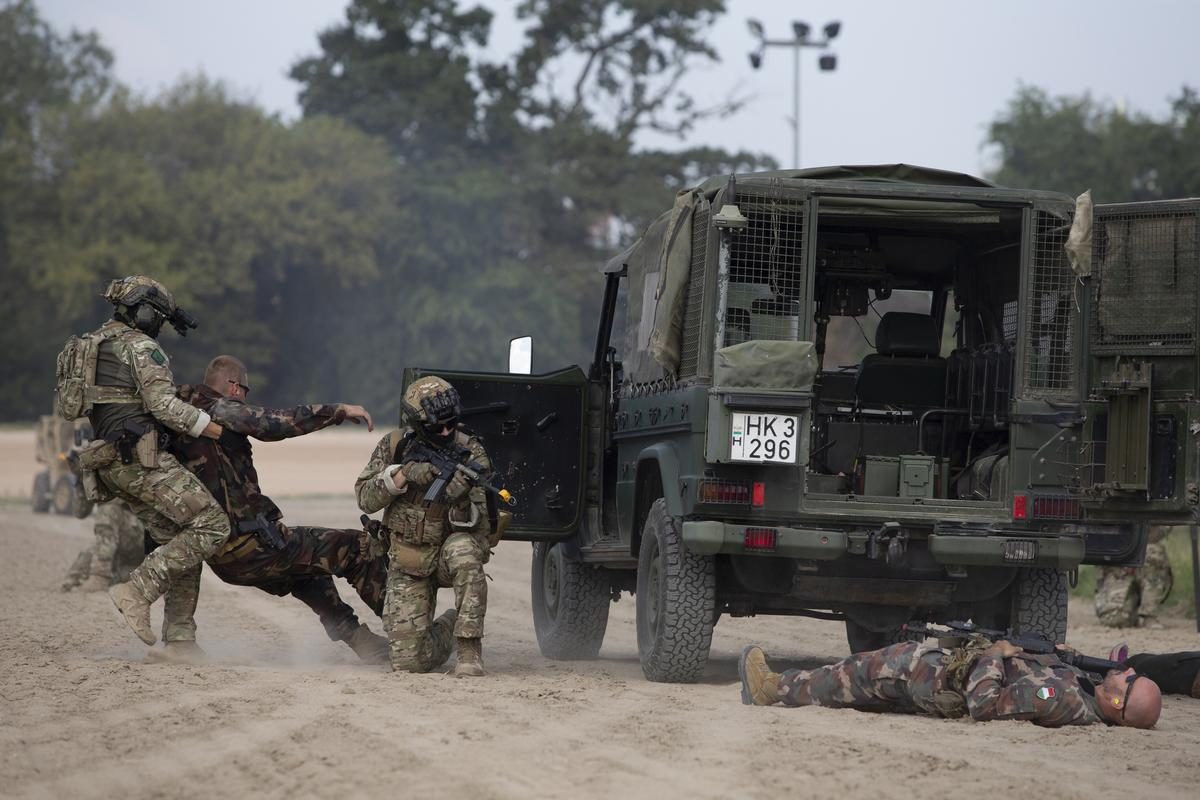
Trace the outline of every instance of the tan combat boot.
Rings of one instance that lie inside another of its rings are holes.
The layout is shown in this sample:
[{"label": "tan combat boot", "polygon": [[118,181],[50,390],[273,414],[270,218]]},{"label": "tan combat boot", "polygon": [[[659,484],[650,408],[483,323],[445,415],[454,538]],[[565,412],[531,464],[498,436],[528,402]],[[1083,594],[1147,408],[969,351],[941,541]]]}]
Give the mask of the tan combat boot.
[{"label": "tan combat boot", "polygon": [[189,664],[194,665],[207,663],[208,659],[207,653],[193,640],[166,641],[162,650],[152,650],[148,652],[145,661],[151,663]]},{"label": "tan combat boot", "polygon": [[111,581],[99,575],[91,575],[78,586],[78,590],[82,592],[95,592],[106,591],[111,585]]},{"label": "tan combat boot", "polygon": [[109,595],[126,622],[138,637],[147,645],[152,645],[158,640],[150,624],[150,602],[130,583],[120,583],[109,589]]},{"label": "tan combat boot", "polygon": [[771,705],[779,701],[780,674],[770,671],[764,651],[756,645],[749,645],[743,649],[738,664],[738,670],[741,681],[741,697],[743,704],[764,706]]},{"label": "tan combat boot", "polygon": [[467,638],[457,637],[456,641],[457,647],[457,662],[453,672],[456,677],[479,677],[485,675],[482,659],[482,653],[481,638]]},{"label": "tan combat boot", "polygon": [[365,624],[360,624],[349,639],[345,639],[346,643],[363,662],[370,664],[387,664],[389,660],[389,644],[386,638],[373,633]]}]

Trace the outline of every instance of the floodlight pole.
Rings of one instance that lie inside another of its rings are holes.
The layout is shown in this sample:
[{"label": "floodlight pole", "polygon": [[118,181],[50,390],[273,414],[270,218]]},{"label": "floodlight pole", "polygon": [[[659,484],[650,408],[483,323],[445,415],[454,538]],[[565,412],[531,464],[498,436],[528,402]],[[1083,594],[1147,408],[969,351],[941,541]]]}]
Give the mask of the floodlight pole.
[{"label": "floodlight pole", "polygon": [[[794,37],[787,40],[775,40],[767,39],[760,23],[751,19],[749,25],[751,32],[759,41],[758,49],[750,54],[752,66],[757,70],[761,65],[766,47],[787,47],[793,50],[793,114],[791,120],[793,131],[793,164],[795,168],[800,169],[800,144],[801,138],[800,117],[801,69],[800,53],[803,48],[827,49],[840,30],[840,23],[831,23],[825,27],[825,38],[818,41],[808,39],[809,26],[804,23],[793,23]],[[836,56],[822,56],[821,68],[825,71],[833,71],[836,67]]]}]

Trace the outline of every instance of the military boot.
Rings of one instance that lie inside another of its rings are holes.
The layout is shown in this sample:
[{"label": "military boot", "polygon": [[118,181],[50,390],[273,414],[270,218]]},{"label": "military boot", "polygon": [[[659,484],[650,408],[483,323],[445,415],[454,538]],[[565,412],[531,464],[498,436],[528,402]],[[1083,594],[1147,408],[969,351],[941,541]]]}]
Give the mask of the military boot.
[{"label": "military boot", "polygon": [[456,641],[457,647],[457,662],[453,672],[456,677],[479,677],[485,675],[482,659],[482,653],[481,638],[467,638],[457,637]]},{"label": "military boot", "polygon": [[445,664],[454,649],[455,638],[453,633],[458,614],[457,609],[451,608],[444,612],[433,622],[430,632],[432,643],[432,661],[430,669],[435,669]]},{"label": "military boot", "polygon": [[111,581],[108,579],[99,575],[91,575],[79,585],[78,590],[82,592],[95,592],[106,591],[111,585]]},{"label": "military boot", "polygon": [[764,651],[756,645],[749,645],[743,649],[738,662],[738,670],[741,681],[741,702],[746,705],[771,705],[779,701],[780,674],[770,671]]},{"label": "military boot", "polygon": [[136,635],[147,645],[153,645],[157,639],[150,622],[150,604],[137,588],[130,583],[123,583],[113,586],[108,592],[110,597],[126,622]]},{"label": "military boot", "polygon": [[365,624],[360,624],[345,642],[363,662],[370,664],[387,664],[389,660],[389,644],[386,638],[373,633]]},{"label": "military boot", "polygon": [[195,664],[202,664],[208,662],[208,655],[194,640],[166,641],[162,650],[152,650],[147,653],[145,661],[149,663]]}]

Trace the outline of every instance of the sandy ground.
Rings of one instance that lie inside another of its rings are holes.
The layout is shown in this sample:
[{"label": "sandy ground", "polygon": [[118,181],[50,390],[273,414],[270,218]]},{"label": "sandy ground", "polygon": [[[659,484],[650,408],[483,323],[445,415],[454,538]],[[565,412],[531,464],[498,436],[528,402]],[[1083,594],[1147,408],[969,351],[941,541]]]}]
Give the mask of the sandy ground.
[{"label": "sandy ground", "polygon": [[[147,650],[121,625],[106,595],[61,594],[57,588],[73,555],[91,539],[88,521],[31,513],[23,503],[7,502],[0,509],[0,795],[7,797],[420,796],[487,798],[870,797],[1032,796],[1074,798],[1195,797],[1200,777],[1200,700],[1168,697],[1159,729],[1149,732],[1099,727],[1053,731],[1018,722],[977,723],[821,709],[751,708],[739,704],[735,659],[745,641],[760,641],[780,663],[814,666],[847,653],[838,623],[783,618],[723,619],[716,629],[711,666],[698,686],[652,684],[643,680],[637,660],[632,597],[615,604],[601,657],[591,662],[550,662],[538,654],[529,607],[529,545],[505,542],[488,568],[492,578],[485,655],[490,677],[470,682],[443,674],[401,675],[359,665],[346,647],[328,641],[315,617],[297,601],[220,583],[206,571],[198,617],[199,639],[215,662],[201,667],[142,663]],[[326,494],[352,480],[374,440],[338,431],[260,450],[260,468],[270,487],[297,487],[324,476]],[[288,498],[281,503],[289,520],[344,527],[357,517],[351,497]],[[1126,632],[1133,650],[1197,649],[1200,641],[1187,620],[1170,621],[1166,630]],[[1081,650],[1102,654],[1114,638],[1081,606],[1072,611],[1071,641]],[[20,456],[0,450],[0,464]]]}]

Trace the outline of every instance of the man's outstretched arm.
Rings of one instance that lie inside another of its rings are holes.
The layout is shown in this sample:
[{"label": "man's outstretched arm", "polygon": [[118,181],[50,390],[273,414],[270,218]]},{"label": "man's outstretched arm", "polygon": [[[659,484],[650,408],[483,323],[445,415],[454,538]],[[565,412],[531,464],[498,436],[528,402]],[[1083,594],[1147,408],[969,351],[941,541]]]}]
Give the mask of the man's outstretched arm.
[{"label": "man's outstretched arm", "polygon": [[238,400],[223,398],[215,403],[211,411],[212,419],[232,432],[253,437],[262,441],[276,441],[308,434],[349,419],[357,424],[365,422],[369,430],[373,430],[373,420],[362,406],[346,404],[309,404],[286,409],[273,409],[250,405]]}]

